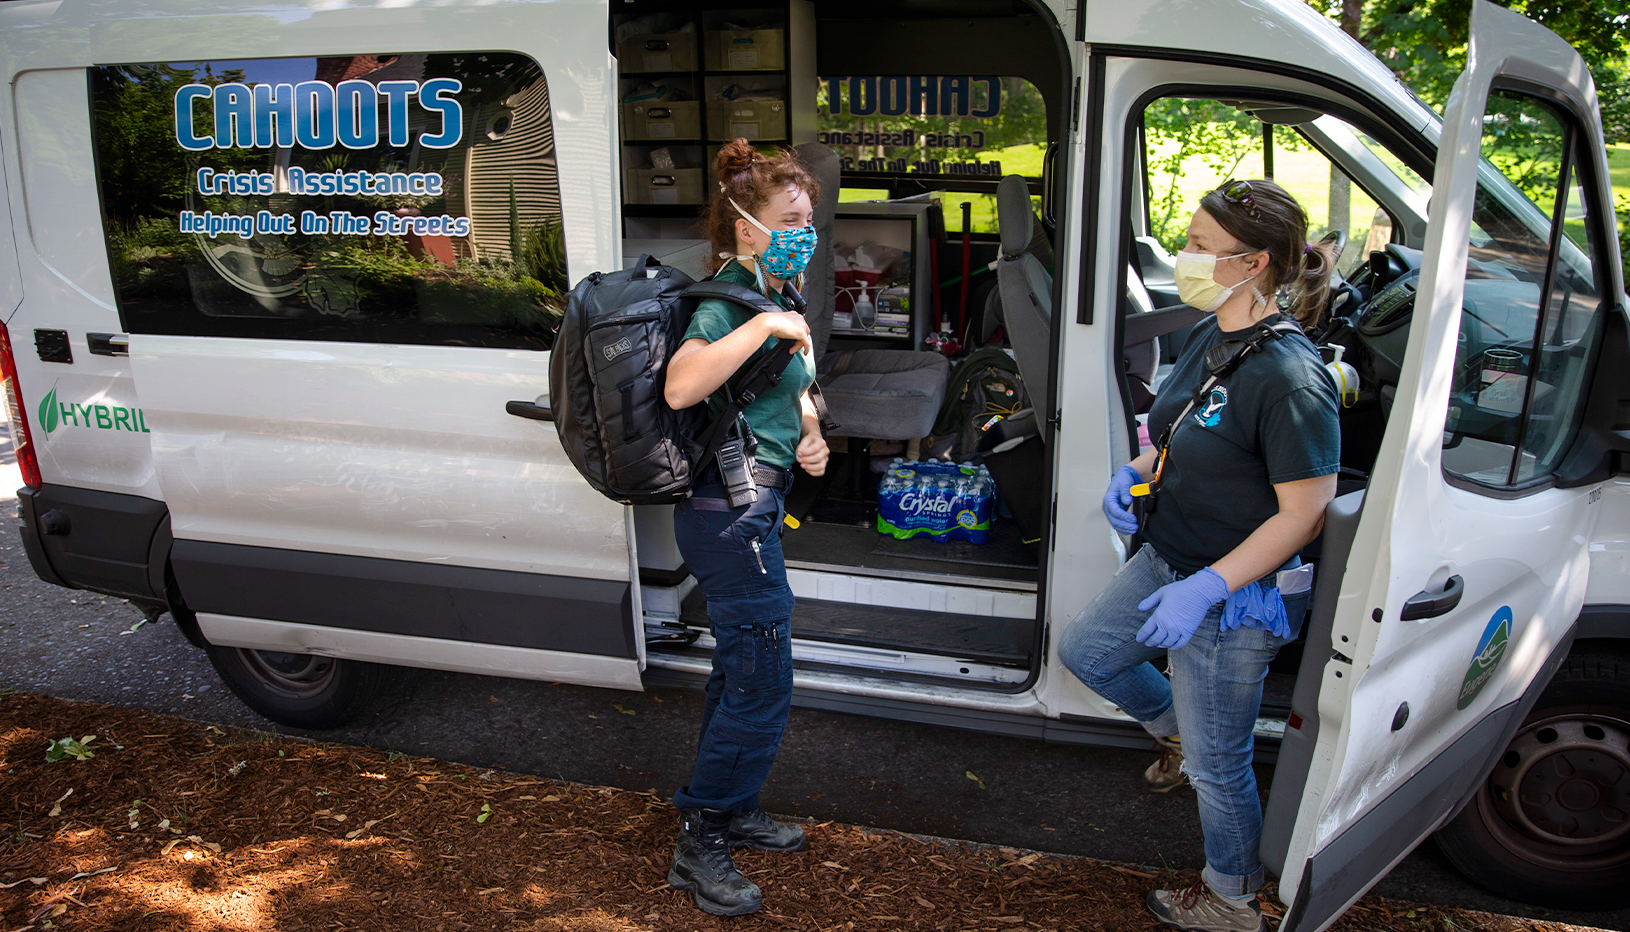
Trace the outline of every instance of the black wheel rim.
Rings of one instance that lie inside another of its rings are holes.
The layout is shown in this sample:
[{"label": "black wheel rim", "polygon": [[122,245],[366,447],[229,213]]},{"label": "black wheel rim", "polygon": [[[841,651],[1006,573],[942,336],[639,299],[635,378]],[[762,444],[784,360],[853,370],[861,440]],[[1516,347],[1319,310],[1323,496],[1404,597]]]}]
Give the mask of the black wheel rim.
[{"label": "black wheel rim", "polygon": [[1531,863],[1568,871],[1609,869],[1630,862],[1630,722],[1592,711],[1550,716],[1522,727],[1478,794],[1486,825],[1503,845]]},{"label": "black wheel rim", "polygon": [[337,661],[314,655],[267,651],[239,648],[237,651],[245,667],[262,688],[282,698],[296,700],[309,700],[317,698],[330,688],[337,671]]}]

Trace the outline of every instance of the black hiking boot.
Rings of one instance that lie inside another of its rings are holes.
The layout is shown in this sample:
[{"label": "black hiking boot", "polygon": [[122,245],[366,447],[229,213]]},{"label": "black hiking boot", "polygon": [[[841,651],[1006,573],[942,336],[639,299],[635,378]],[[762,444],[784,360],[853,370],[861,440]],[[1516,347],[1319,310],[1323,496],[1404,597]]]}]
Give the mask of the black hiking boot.
[{"label": "black hiking boot", "polygon": [[806,836],[802,826],[778,822],[762,809],[756,809],[751,812],[736,815],[730,820],[728,837],[732,847],[747,847],[770,852],[793,852],[803,849],[806,843]]},{"label": "black hiking boot", "polygon": [[755,912],[762,907],[761,891],[739,871],[731,857],[729,835],[732,817],[728,811],[689,809],[680,812],[680,827],[676,843],[673,865],[668,875],[669,885],[690,892],[697,907],[713,916],[734,916]]}]

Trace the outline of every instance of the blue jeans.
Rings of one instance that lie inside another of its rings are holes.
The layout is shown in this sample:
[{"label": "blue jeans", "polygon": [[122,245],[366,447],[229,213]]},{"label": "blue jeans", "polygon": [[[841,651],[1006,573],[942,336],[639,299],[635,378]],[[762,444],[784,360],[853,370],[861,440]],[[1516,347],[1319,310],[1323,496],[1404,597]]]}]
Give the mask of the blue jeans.
[{"label": "blue jeans", "polygon": [[[1271,660],[1299,631],[1308,600],[1305,595],[1285,599],[1293,637],[1285,640],[1253,628],[1220,631],[1221,603],[1208,614],[1191,640],[1179,650],[1168,652],[1144,646],[1134,638],[1151,613],[1138,610],[1140,600],[1179,577],[1151,546],[1144,545],[1065,631],[1057,649],[1061,662],[1087,686],[1125,711],[1156,736],[1181,736],[1185,771],[1198,797],[1206,854],[1205,880],[1216,892],[1233,897],[1251,896],[1261,887],[1265,873],[1258,856],[1262,818],[1252,761],[1254,748],[1253,729],[1260,710],[1262,687]],[[1169,682],[1153,664],[1167,654],[1171,672]]]},{"label": "blue jeans", "polygon": [[674,804],[681,809],[697,808],[749,812],[758,808],[758,797],[781,744],[791,706],[792,682],[790,620],[795,602],[787,581],[780,539],[784,493],[761,486],[754,504],[730,509],[723,487],[697,486],[691,498],[675,507],[674,524],[678,547],[707,600],[707,610],[715,644],[698,743],[697,757],[690,783],[675,793]]}]

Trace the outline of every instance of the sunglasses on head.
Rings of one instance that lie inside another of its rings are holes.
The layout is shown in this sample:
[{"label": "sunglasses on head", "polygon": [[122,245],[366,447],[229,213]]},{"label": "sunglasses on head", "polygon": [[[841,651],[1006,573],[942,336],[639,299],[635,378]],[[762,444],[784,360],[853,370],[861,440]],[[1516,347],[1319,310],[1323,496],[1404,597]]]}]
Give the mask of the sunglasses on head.
[{"label": "sunglasses on head", "polygon": [[1259,218],[1259,212],[1255,204],[1252,186],[1248,180],[1230,179],[1213,191],[1228,202],[1242,206],[1253,220]]}]

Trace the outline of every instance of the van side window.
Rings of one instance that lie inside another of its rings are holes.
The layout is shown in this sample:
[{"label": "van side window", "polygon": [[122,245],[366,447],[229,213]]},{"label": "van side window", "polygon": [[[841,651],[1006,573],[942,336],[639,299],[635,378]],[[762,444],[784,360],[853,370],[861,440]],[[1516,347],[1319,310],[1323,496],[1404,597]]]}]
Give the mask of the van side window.
[{"label": "van side window", "polygon": [[547,86],[541,68],[529,57],[504,51],[115,65],[90,68],[97,166],[109,258],[119,312],[126,332],[248,338],[549,349],[569,287]]},{"label": "van side window", "polygon": [[[1021,76],[958,75],[824,75],[819,79],[816,104],[818,141],[832,148],[842,160],[842,202],[884,200],[939,192],[951,228],[960,232],[961,202],[971,203],[971,232],[979,234],[998,233],[994,186],[1006,175],[1018,174],[1034,180],[1039,191],[1048,149],[1048,111],[1040,89]],[[1042,201],[1038,193],[1032,198],[1039,214]]]},{"label": "van side window", "polygon": [[1187,224],[1203,195],[1225,179],[1269,177],[1295,197],[1309,211],[1308,239],[1313,240],[1338,231],[1346,235],[1346,245],[1338,261],[1339,271],[1349,275],[1373,251],[1394,240],[1394,222],[1360,186],[1310,142],[1305,133],[1315,133],[1321,138],[1334,132],[1356,140],[1358,132],[1337,117],[1270,103],[1169,97],[1155,100],[1144,110],[1141,131],[1145,164],[1145,230],[1169,253],[1180,251],[1185,241]]},{"label": "van side window", "polygon": [[1482,156],[1496,172],[1482,175],[1472,216],[1470,252],[1453,381],[1443,441],[1443,469],[1483,486],[1527,485],[1556,471],[1574,438],[1584,411],[1588,379],[1601,333],[1601,299],[1587,227],[1589,220],[1577,173],[1578,139],[1570,118],[1545,100],[1499,90],[1490,95],[1483,125]]}]

